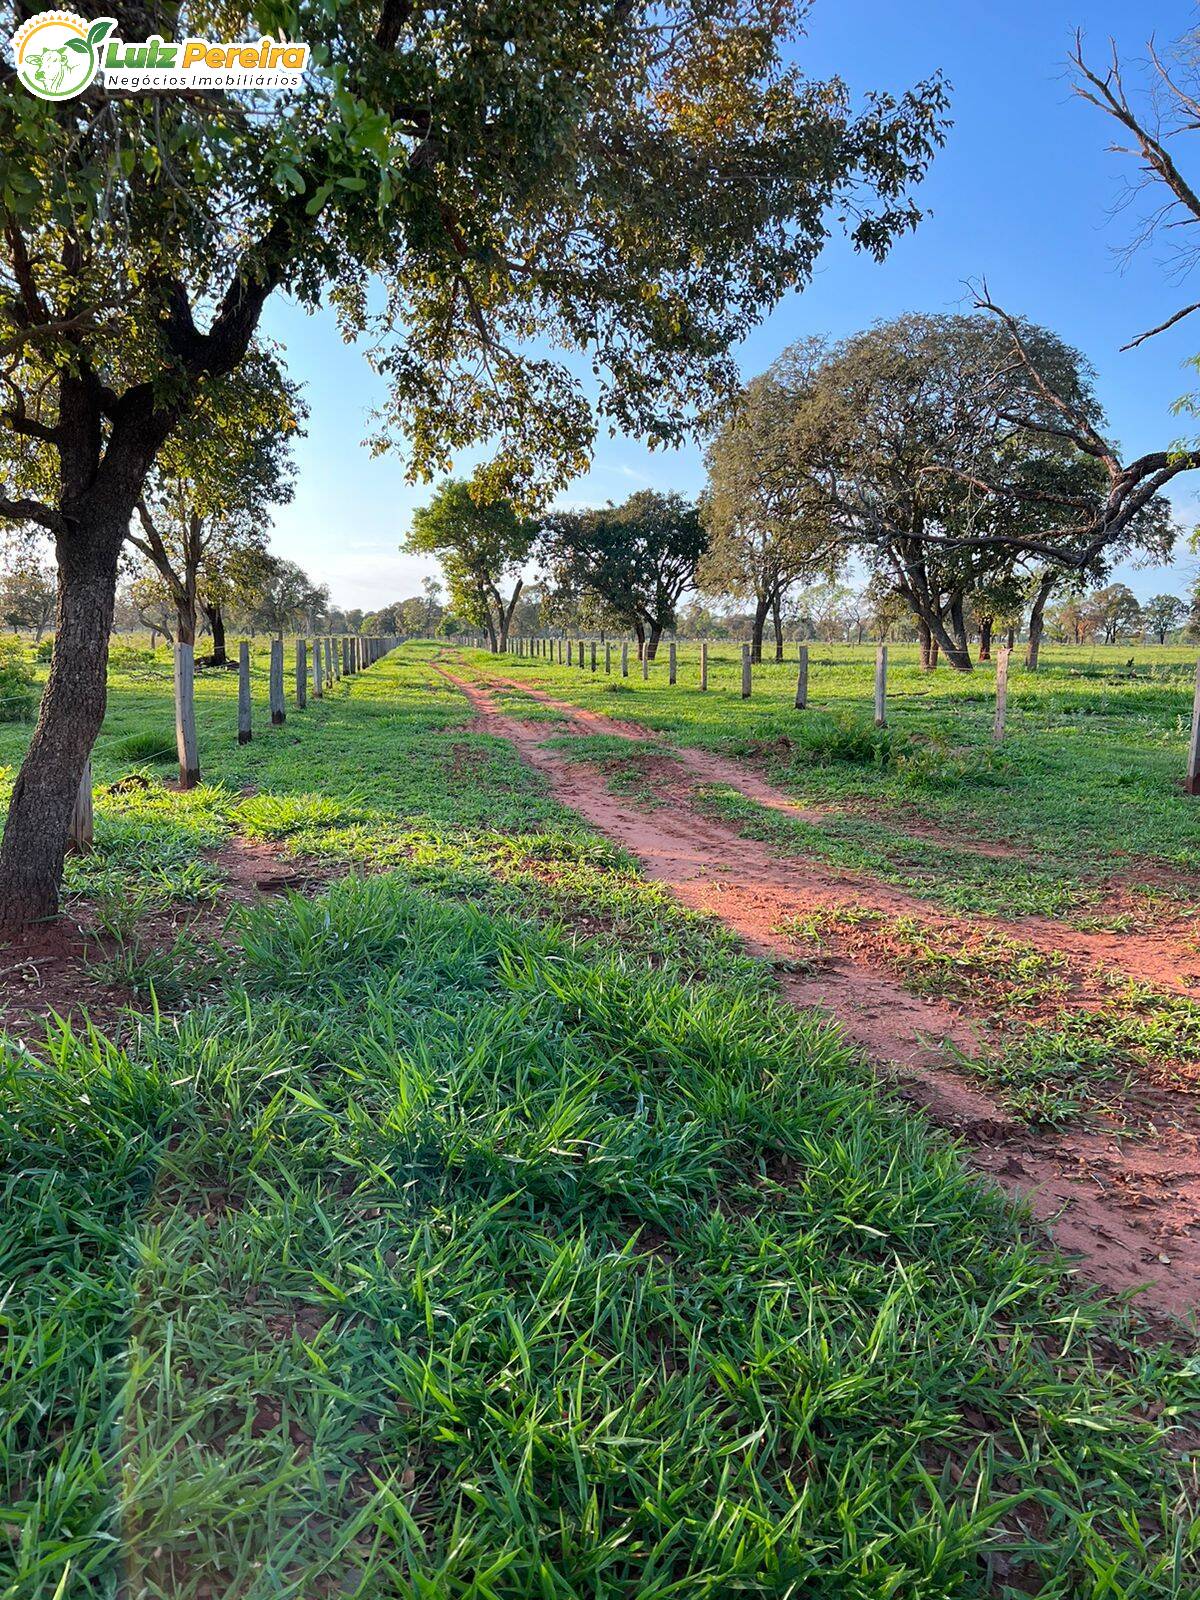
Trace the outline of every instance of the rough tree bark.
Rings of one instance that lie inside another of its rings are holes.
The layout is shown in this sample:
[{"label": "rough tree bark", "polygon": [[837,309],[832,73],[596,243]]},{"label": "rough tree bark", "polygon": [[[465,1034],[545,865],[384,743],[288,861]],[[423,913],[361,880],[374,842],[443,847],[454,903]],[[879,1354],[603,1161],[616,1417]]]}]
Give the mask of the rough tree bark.
[{"label": "rough tree bark", "polygon": [[1036,592],[1031,607],[1025,666],[1027,670],[1034,671],[1038,669],[1040,645],[1044,629],[1044,611],[1059,575],[1052,571],[1044,574]]},{"label": "rough tree bark", "polygon": [[0,930],[13,930],[55,915],[71,817],[79,782],[105,713],[108,644],[112,623],[119,554],[133,506],[130,500],[124,518],[110,512],[101,524],[68,523],[56,538],[59,577],[55,648],[35,730],[11,796],[0,852]]},{"label": "rough tree bark", "polygon": [[991,659],[991,649],[994,623],[992,617],[981,617],[979,628],[979,646],[978,657],[979,661],[986,661]]},{"label": "rough tree bark", "polygon": [[763,640],[766,620],[771,604],[771,594],[760,594],[756,599],[752,629],[751,650],[751,663],[761,664]]}]

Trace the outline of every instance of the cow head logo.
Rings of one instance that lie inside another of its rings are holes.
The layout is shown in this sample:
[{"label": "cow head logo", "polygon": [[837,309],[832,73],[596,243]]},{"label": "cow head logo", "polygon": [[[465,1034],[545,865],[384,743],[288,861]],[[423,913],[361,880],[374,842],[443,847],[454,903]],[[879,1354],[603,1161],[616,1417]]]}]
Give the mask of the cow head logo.
[{"label": "cow head logo", "polygon": [[37,14],[26,22],[12,38],[18,78],[33,95],[46,100],[61,101],[79,95],[90,86],[100,67],[100,53],[103,42],[115,26],[115,19],[103,18],[90,22],[74,13],[63,11],[50,11]]}]

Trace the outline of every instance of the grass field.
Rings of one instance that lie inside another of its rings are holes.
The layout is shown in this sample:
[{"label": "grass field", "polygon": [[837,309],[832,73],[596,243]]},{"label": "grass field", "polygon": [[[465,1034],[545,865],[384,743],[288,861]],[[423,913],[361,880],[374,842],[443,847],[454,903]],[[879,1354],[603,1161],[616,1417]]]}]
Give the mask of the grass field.
[{"label": "grass field", "polygon": [[[1200,1372],[1178,1347],[1151,1338],[1134,1313],[1077,1289],[1013,1211],[969,1177],[949,1141],[895,1103],[828,1022],[778,1003],[772,974],[717,924],[687,913],[560,804],[507,743],[470,730],[470,709],[431,666],[432,646],[409,646],[239,749],[233,674],[202,674],[197,688],[203,786],[183,796],[161,786],[172,765],[145,759],[171,727],[167,657],[118,656],[97,756],[97,850],[69,871],[145,1002],[112,1041],[79,1024],[4,1045],[0,1248],[0,1594],[7,1600],[102,1596],[606,1597],[781,1596],[884,1600],[1030,1595],[1135,1600],[1194,1594],[1200,1539],[1195,1449]],[[714,749],[762,747],[793,793],[857,801],[954,823],[1001,830],[1038,854],[1032,881],[1086,892],[1125,849],[1183,867],[1196,859],[1195,823],[1176,788],[1189,665],[1181,656],[1134,680],[1069,659],[1013,691],[1014,740],[998,756],[986,747],[988,680],[922,682],[901,668],[888,739],[870,729],[866,654],[828,668],[815,650],[811,691],[833,741],[884,754],[802,759],[783,669],[764,669],[761,696],[745,706],[719,676],[709,698],[666,688],[570,682],[572,696]],[[322,893],[236,911],[222,941],[162,951],[140,942],[139,917],[153,908],[221,905],[216,846],[234,837],[271,841],[343,876]],[[509,660],[504,668],[563,694],[567,671]],[[6,725],[0,746],[10,776],[28,729]],[[1052,754],[1051,718],[1079,759]]]},{"label": "grass field", "polygon": [[1200,868],[1200,829],[1195,802],[1181,793],[1196,673],[1197,647],[1046,647],[1037,673],[1026,672],[1014,654],[1009,680],[1007,737],[998,748],[991,737],[995,698],[994,663],[981,663],[971,674],[921,673],[915,646],[889,646],[888,727],[876,731],[873,720],[874,647],[810,645],[809,709],[794,711],[795,646],[788,646],[789,661],[755,667],[752,698],[740,698],[740,646],[718,641],[709,647],[709,694],[698,693],[698,645],[679,646],[678,685],[669,686],[665,644],[644,682],[636,660],[623,680],[615,651],[612,678],[586,669],[508,657],[503,670],[592,709],[639,723],[678,742],[735,754],[751,752],[765,757],[772,777],[803,803],[844,803],[852,812],[834,844],[848,860],[863,841],[852,815],[854,806],[871,809],[870,839],[878,853],[900,852],[900,869],[921,868],[878,821],[889,812],[899,826],[912,814],[971,836],[1004,841],[1032,852],[1049,877],[1081,890],[1115,863],[1133,855],[1190,871]]}]

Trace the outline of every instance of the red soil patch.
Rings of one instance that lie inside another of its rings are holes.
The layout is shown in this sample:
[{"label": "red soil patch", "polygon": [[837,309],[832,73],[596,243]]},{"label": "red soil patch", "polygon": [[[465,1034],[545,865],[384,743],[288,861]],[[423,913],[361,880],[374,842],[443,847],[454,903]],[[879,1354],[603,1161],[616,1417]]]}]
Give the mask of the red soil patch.
[{"label": "red soil patch", "polygon": [[[966,1141],[971,1163],[1028,1204],[1064,1251],[1079,1258],[1080,1270],[1113,1293],[1140,1291],[1140,1305],[1178,1316],[1200,1309],[1200,1120],[1177,1097],[1145,1095],[1163,1110],[1157,1138],[1127,1139],[1109,1127],[1039,1135],[1018,1121],[988,1094],[951,1071],[938,1042],[949,1041],[968,1054],[979,1045],[976,1027],[960,1007],[912,995],[896,979],[848,954],[824,959],[809,972],[795,973],[797,949],[780,925],[794,917],[859,904],[869,882],[871,904],[889,913],[927,915],[925,903],[858,875],[830,873],[776,857],[766,847],[689,805],[686,781],[669,794],[670,804],[647,809],[609,791],[598,774],[587,783],[588,767],[545,747],[544,741],[563,729],[528,723],[502,712],[487,689],[441,669],[473,705],[477,730],[509,739],[550,784],[557,797],[630,852],[685,905],[717,917],[741,935],[749,949],[777,963],[783,995],[795,1005],[824,1007],[874,1062],[899,1070],[905,1095]],[[1161,948],[1129,935],[1072,934],[1049,922],[1039,928],[1022,924],[1019,935],[1058,951],[1073,948],[1128,970],[1131,946],[1154,972],[1163,972]],[[680,750],[681,765],[758,797],[771,787],[730,761]],[[578,732],[622,733],[621,724],[535,694],[569,715]]]},{"label": "red soil patch", "polygon": [[[119,950],[116,941],[96,927],[92,905],[83,897],[72,898],[57,919],[28,929],[19,939],[0,944],[0,1030],[15,1038],[35,1038],[53,1013],[77,1024],[84,1016],[104,1032],[119,1035],[126,1010],[138,1003],[128,987],[106,981],[95,969]],[[136,929],[139,946],[144,951],[165,950],[184,932],[215,940],[223,938],[231,905],[253,905],[267,895],[290,889],[303,890],[326,881],[330,871],[287,858],[278,846],[235,837],[207,856],[228,879],[223,895],[215,905],[178,905],[143,918]]]}]

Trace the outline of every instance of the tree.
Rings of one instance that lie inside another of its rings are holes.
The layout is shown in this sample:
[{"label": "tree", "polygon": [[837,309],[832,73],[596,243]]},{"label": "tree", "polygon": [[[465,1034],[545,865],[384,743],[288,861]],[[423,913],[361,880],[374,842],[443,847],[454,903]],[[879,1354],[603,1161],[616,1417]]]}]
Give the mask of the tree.
[{"label": "tree", "polygon": [[[1197,105],[1200,100],[1200,40],[1193,30],[1178,43],[1170,66],[1162,59],[1152,38],[1147,46],[1152,82],[1145,112],[1138,112],[1127,93],[1117,46],[1111,41],[1109,62],[1103,70],[1093,69],[1084,58],[1082,33],[1077,33],[1070,60],[1075,77],[1075,92],[1086,102],[1102,111],[1119,125],[1126,142],[1112,148],[1138,159],[1138,173],[1125,200],[1144,189],[1152,199],[1137,223],[1131,248],[1167,238],[1175,277],[1182,278],[1196,264],[1198,252],[1190,231],[1200,220],[1200,191],[1184,170],[1179,153],[1181,139],[1197,132]],[[1157,324],[1136,335],[1123,349],[1130,349],[1160,335],[1200,309],[1200,301],[1182,305]],[[1196,407],[1189,400],[1181,407],[1195,413]]]},{"label": "tree", "polygon": [[328,605],[327,587],[315,585],[303,569],[293,562],[269,555],[261,565],[257,589],[248,598],[252,623],[281,638],[291,629],[313,631],[315,621],[324,616]]},{"label": "tree", "polygon": [[54,614],[57,589],[54,569],[31,552],[23,552],[0,575],[0,617],[7,626],[16,630],[27,629],[33,632],[36,641],[40,641]]},{"label": "tree", "polygon": [[[786,0],[552,0],[471,6],[359,0],[247,9],[201,0],[186,11],[192,33],[237,38],[302,25],[315,62],[296,94],[120,94],[97,80],[75,99],[48,103],[12,86],[0,102],[3,294],[0,298],[0,346],[5,354],[0,515],[44,528],[54,537],[60,577],[54,662],[0,844],[0,916],[9,930],[54,912],[76,786],[104,713],[107,649],[120,551],[147,478],[167,440],[249,351],[269,297],[283,289],[311,309],[331,298],[346,338],[374,334],[373,360],[389,386],[375,445],[404,429],[413,476],[447,470],[452,452],[494,445],[485,483],[527,501],[566,482],[587,457],[599,415],[662,444],[681,438],[733,380],[732,346],[780,295],[809,279],[832,214],[844,218],[855,245],[880,257],[919,217],[910,194],[944,136],[946,93],[937,78],[896,99],[876,94],[856,113],[840,80],[808,82],[780,53],[803,11]],[[153,1],[127,13],[135,26],[171,39],[182,13]],[[598,385],[586,394],[565,358],[548,358],[538,336],[593,357]]]},{"label": "tree", "polygon": [[1123,582],[1109,585],[1091,597],[1097,609],[1105,643],[1114,645],[1121,636],[1137,630],[1142,621],[1141,606],[1133,592]]},{"label": "tree", "polygon": [[128,539],[159,572],[176,608],[178,641],[195,644],[199,609],[204,605],[214,628],[214,658],[224,660],[223,597],[239,567],[239,558],[264,549],[273,506],[291,500],[293,489],[292,443],[306,414],[297,386],[289,381],[272,352],[256,346],[234,371],[212,384],[202,400],[166,443],[139,499]]},{"label": "tree", "polygon": [[[1010,573],[1015,554],[1009,537],[1043,530],[1047,518],[1024,491],[1039,474],[1060,486],[1079,468],[1074,453],[1046,438],[1016,430],[1008,420],[1025,382],[1024,370],[1013,364],[1006,337],[983,316],[911,316],[879,324],[827,350],[810,344],[794,347],[787,357],[803,374],[787,424],[789,469],[821,524],[858,550],[876,576],[902,597],[917,622],[924,666],[932,668],[941,652],[958,671],[972,670],[965,612],[970,595]],[[1028,334],[1066,382],[1076,382],[1078,358],[1042,329]]]},{"label": "tree", "polygon": [[173,627],[177,622],[177,613],[172,595],[161,575],[153,566],[145,564],[131,575],[128,585],[128,598],[138,621],[151,632],[151,649],[156,645],[156,637],[160,632],[170,646],[175,642]]},{"label": "tree", "polygon": [[971,596],[1013,580],[1016,565],[1035,557],[1063,567],[1094,568],[1122,544],[1150,541],[1171,526],[1169,508],[1146,481],[1138,494],[1125,495],[1112,487],[1121,465],[1100,434],[1103,418],[1086,361],[1049,331],[981,310],[966,316],[907,316],[875,326],[824,352],[804,347],[807,370],[792,420],[790,462],[829,525],[902,595],[917,622],[924,666],[933,666],[940,651],[960,672],[972,670],[966,611]]},{"label": "tree", "polygon": [[[507,499],[479,500],[465,480],[446,480],[429,504],[414,511],[411,531],[402,549],[410,553],[437,556],[441,561],[452,604],[465,620],[486,630],[492,652],[507,652],[510,623],[523,586],[522,565],[528,560],[537,531],[536,523],[519,515]],[[512,587],[507,600],[501,592],[503,587]]]},{"label": "tree", "polygon": [[550,588],[559,601],[594,600],[596,622],[632,629],[649,659],[654,659],[663,632],[674,628],[679,598],[692,584],[708,538],[697,506],[678,493],[647,490],[635,492],[621,506],[551,513],[542,520],[542,559]]},{"label": "tree", "polygon": [[822,504],[794,465],[796,417],[802,410],[816,345],[794,345],[763,375],[747,385],[732,416],[710,445],[707,458],[709,480],[704,512],[711,539],[697,578],[701,589],[754,603],[751,643],[751,660],[760,662],[767,614],[773,615],[777,661],[783,658],[781,607],[786,592],[796,581],[834,575],[846,552],[826,520]]},{"label": "tree", "polygon": [[1141,618],[1145,627],[1154,637],[1159,645],[1164,645],[1168,634],[1183,626],[1188,614],[1187,604],[1179,597],[1168,594],[1159,594],[1149,598],[1141,610]]}]

